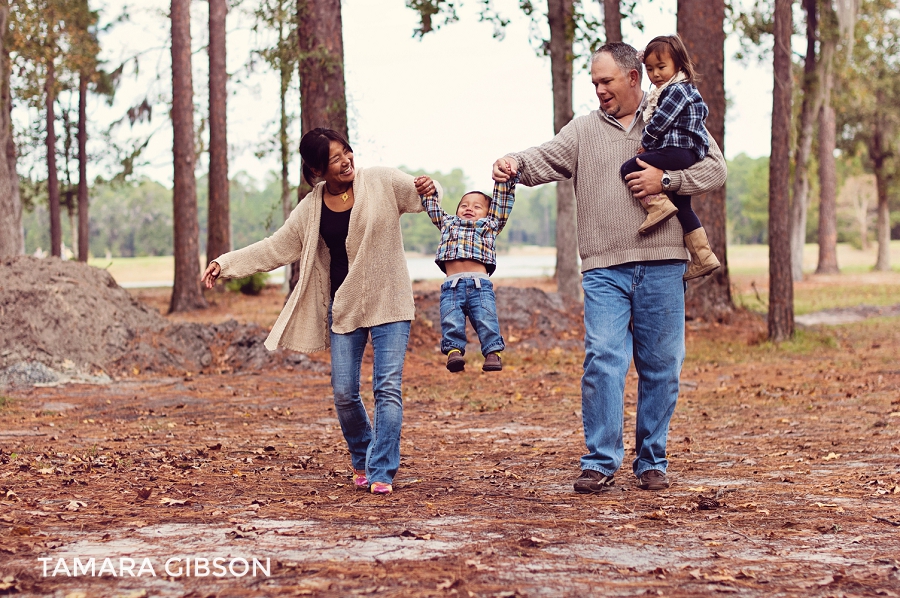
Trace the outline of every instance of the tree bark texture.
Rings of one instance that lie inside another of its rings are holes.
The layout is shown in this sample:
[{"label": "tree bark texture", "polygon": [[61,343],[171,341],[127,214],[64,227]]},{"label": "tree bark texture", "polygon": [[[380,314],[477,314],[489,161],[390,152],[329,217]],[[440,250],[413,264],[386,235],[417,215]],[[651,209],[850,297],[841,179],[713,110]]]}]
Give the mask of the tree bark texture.
[{"label": "tree bark texture", "polygon": [[818,239],[819,246],[817,274],[834,274],[839,273],[836,250],[837,243],[836,204],[837,188],[836,161],[834,155],[834,150],[836,142],[836,117],[834,109],[830,104],[823,104],[819,114],[819,165],[820,197]]},{"label": "tree bark texture", "polygon": [[[281,162],[281,200],[284,223],[288,220],[293,207],[290,190],[289,175],[290,145],[289,146],[288,126],[289,122],[286,103],[287,94],[291,78],[291,69],[288,63],[282,60],[280,78],[280,122],[279,135]],[[284,292],[290,291],[294,268],[292,263],[285,266]],[[279,45],[283,38],[283,32],[279,30]]]},{"label": "tree bark texture", "polygon": [[883,91],[879,90],[876,95],[876,105],[868,151],[871,160],[876,181],[877,201],[877,212],[876,235],[878,247],[876,263],[873,270],[880,271],[890,271],[890,215],[888,197],[888,190],[893,180],[892,174],[889,170],[887,163],[891,156],[891,149],[887,140],[895,135],[895,131],[889,125],[884,110],[890,110],[894,107],[886,106]]},{"label": "tree bark texture", "polygon": [[56,158],[55,114],[54,110],[55,98],[55,65],[51,56],[47,63],[47,70],[45,82],[46,117],[47,184],[50,221],[50,233],[51,255],[61,258],[61,246],[62,242],[61,229],[60,196]]},{"label": "tree bark texture", "polygon": [[[548,20],[550,32],[549,48],[550,52],[554,119],[554,133],[558,133],[574,116],[572,101],[573,69],[573,41],[574,35],[573,0],[548,0]],[[557,183],[557,210],[556,241],[557,254],[556,273],[558,292],[569,297],[578,299],[581,279],[578,264],[578,251],[576,217],[576,201],[573,182],[569,180]]]},{"label": "tree bark texture", "polygon": [[210,161],[208,181],[209,186],[208,203],[207,262],[231,250],[229,199],[227,126],[227,114],[226,27],[226,18],[228,7],[227,0],[209,0],[209,115],[210,137],[209,157]]},{"label": "tree bark texture", "polygon": [[[301,135],[318,127],[327,127],[342,133],[349,141],[346,107],[341,7],[340,0],[297,0],[298,36],[301,55],[298,68],[301,94]],[[291,265],[290,290],[295,289],[299,272],[298,265]],[[309,190],[302,181],[298,189],[298,201]]]},{"label": "tree bark texture", "polygon": [[[725,115],[726,107],[724,85],[725,0],[677,0],[677,31],[684,41],[701,77],[698,88],[709,108],[709,115],[706,121],[706,128],[724,153]],[[693,198],[692,205],[707,233],[711,248],[722,264],[718,270],[698,283],[690,283],[686,296],[686,317],[691,318],[721,319],[733,310],[726,244],[726,190],[724,186],[718,190]]]},{"label": "tree bark texture", "polygon": [[818,156],[819,164],[820,199],[818,237],[818,257],[817,274],[834,274],[839,272],[836,250],[837,240],[837,212],[836,208],[837,188],[836,165],[834,154],[836,146],[836,114],[831,102],[831,94],[834,80],[833,63],[836,42],[832,31],[820,44],[822,75],[822,104],[818,113],[819,136]]},{"label": "tree bark texture", "polygon": [[78,242],[77,253],[78,261],[87,262],[89,255],[89,201],[87,171],[87,164],[88,158],[86,148],[87,139],[86,122],[86,108],[88,85],[88,77],[86,73],[81,73],[79,80],[79,109],[77,138],[78,148],[79,178],[77,192],[77,212],[78,216],[77,235]]},{"label": "tree bark texture", "polygon": [[769,291],[768,332],[770,341],[779,342],[789,339],[794,333],[793,284],[791,262],[789,193],[790,185],[790,142],[792,86],[791,36],[792,0],[775,0],[773,67],[774,75],[769,190],[769,216],[768,229],[769,251]]},{"label": "tree bark texture", "polygon": [[791,236],[792,276],[794,281],[801,281],[803,277],[803,256],[806,237],[807,214],[809,206],[809,194],[810,188],[809,167],[816,117],[820,109],[822,100],[817,67],[816,48],[818,24],[817,13],[817,0],[802,0],[807,16],[806,30],[807,44],[802,84],[802,94],[803,98],[798,122],[797,143],[794,162],[795,166],[792,188],[791,218],[792,222]]},{"label": "tree bark texture", "polygon": [[891,271],[890,256],[890,214],[887,189],[888,183],[885,176],[878,177],[876,172],[876,179],[878,200],[877,211],[876,238],[877,236],[877,257],[874,270],[879,271]]},{"label": "tree bark texture", "polygon": [[347,122],[341,8],[340,0],[298,0],[298,35],[301,53],[299,69],[301,92],[301,131],[305,133],[317,127],[327,127],[337,131],[349,138]]},{"label": "tree bark texture", "polygon": [[604,11],[604,26],[606,38],[606,43],[619,42],[623,42],[621,27],[621,13],[620,0],[602,0]]},{"label": "tree bark texture", "polygon": [[172,100],[173,144],[174,175],[173,202],[175,274],[169,313],[205,308],[207,304],[201,292],[199,277],[199,230],[196,195],[192,76],[191,63],[190,0],[171,0]]},{"label": "tree bark texture", "polygon": [[8,0],[0,0],[0,257],[20,255],[24,253],[24,236],[22,224],[22,209],[16,167],[15,147],[12,136],[11,118],[10,67],[9,53],[6,44],[6,38],[9,16],[9,7]]}]

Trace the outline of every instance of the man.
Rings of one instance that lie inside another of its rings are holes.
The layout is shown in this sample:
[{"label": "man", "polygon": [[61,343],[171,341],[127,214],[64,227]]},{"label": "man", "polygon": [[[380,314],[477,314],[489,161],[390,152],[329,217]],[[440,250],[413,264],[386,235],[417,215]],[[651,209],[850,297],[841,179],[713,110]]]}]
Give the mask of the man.
[{"label": "man", "polygon": [[641,236],[637,231],[646,214],[636,199],[665,190],[696,196],[723,186],[727,170],[720,150],[711,136],[709,156],[685,171],[664,172],[642,163],[643,171],[629,175],[626,188],[619,175],[620,165],[635,155],[639,147],[643,126],[642,65],[634,48],[624,43],[608,43],[591,56],[591,74],[601,109],[571,121],[548,143],[498,159],[493,166],[493,178],[501,182],[518,173],[521,183],[531,186],[573,178],[576,191],[579,251],[582,259],[586,353],[582,383],[582,415],[587,453],[581,459],[581,474],[574,483],[576,493],[593,493],[608,490],[624,458],[623,425],[625,379],[632,356],[639,376],[634,471],[640,489],[660,490],[668,487],[666,449],[669,422],[677,400],[680,373],[684,358],[684,284],[682,278],[688,256],[677,219],[671,219],[650,235]]}]

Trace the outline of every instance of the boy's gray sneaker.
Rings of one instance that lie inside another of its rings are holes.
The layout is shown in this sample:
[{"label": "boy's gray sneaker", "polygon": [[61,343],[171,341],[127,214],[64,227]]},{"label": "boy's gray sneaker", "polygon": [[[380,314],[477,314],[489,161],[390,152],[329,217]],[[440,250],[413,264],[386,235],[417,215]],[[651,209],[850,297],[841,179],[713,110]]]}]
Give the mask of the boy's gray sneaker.
[{"label": "boy's gray sneaker", "polygon": [[502,371],[502,363],[500,355],[496,352],[492,352],[487,355],[484,362],[482,369],[484,371]]},{"label": "boy's gray sneaker", "polygon": [[601,493],[613,486],[614,482],[613,476],[607,476],[598,471],[585,469],[574,483],[574,490],[578,493]]},{"label": "boy's gray sneaker", "polygon": [[638,487],[642,489],[654,491],[666,489],[670,486],[667,476],[663,471],[652,469],[641,474],[638,483]]}]

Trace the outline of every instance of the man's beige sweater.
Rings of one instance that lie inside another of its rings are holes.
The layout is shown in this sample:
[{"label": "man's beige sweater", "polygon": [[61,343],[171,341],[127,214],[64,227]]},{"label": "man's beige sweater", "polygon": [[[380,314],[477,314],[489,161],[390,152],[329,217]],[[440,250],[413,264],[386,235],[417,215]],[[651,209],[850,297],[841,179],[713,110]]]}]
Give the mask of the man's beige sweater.
[{"label": "man's beige sweater", "polygon": [[[346,243],[349,263],[348,274],[336,293],[333,305],[333,331],[342,334],[364,327],[415,319],[415,310],[411,284],[404,253],[399,219],[401,214],[423,210],[411,176],[393,168],[376,167],[357,170],[353,184],[354,200]],[[242,249],[226,253],[214,260],[221,266],[221,278],[240,278],[262,271],[268,271],[299,260],[299,281],[264,343],[270,351],[282,347],[303,352],[328,350],[330,342],[327,320],[330,297],[330,253],[319,232],[324,184],[320,182],[297,206],[283,226],[270,237]],[[434,182],[441,196],[440,186]]]},{"label": "man's beige sweater", "polygon": [[[509,155],[516,159],[521,183],[530,186],[573,178],[577,204],[577,235],[583,271],[637,261],[686,260],[690,258],[683,241],[683,230],[675,217],[648,235],[640,235],[637,231],[647,215],[637,200],[633,198],[620,175],[620,166],[635,155],[640,145],[643,121],[640,112],[634,116],[640,121],[628,131],[598,110],[572,120],[551,140],[539,146]],[[717,189],[724,184],[727,173],[724,159],[715,141],[710,137],[710,151],[706,158],[685,171],[670,172],[672,180],[671,189],[685,195],[697,195]]]}]

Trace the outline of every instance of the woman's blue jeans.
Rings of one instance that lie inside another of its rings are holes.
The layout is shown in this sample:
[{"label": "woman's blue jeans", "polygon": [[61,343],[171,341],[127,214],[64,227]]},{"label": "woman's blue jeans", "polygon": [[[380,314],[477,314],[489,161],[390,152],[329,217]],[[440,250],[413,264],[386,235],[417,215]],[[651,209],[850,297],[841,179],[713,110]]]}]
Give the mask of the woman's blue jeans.
[{"label": "woman's blue jeans", "polygon": [[[400,465],[400,439],[403,413],[402,396],[402,375],[410,328],[410,321],[400,321],[367,328],[359,328],[347,334],[330,333],[331,343],[331,375],[336,413],[346,440],[354,469],[365,470],[369,483],[378,482],[391,483]],[[370,335],[374,353],[373,388],[375,408],[374,419],[371,423],[360,395],[360,373],[364,350]],[[329,330],[333,320],[329,309]]]},{"label": "woman's blue jeans", "polygon": [[623,431],[625,379],[632,357],[639,377],[635,438],[636,456],[632,469],[637,477],[651,469],[666,471],[666,445],[669,423],[677,401],[680,375],[684,359],[684,261],[659,261],[631,263],[589,270],[583,276],[586,356],[582,381],[582,410],[585,439],[588,453],[581,458],[581,467],[612,476],[620,467],[624,458]]}]

